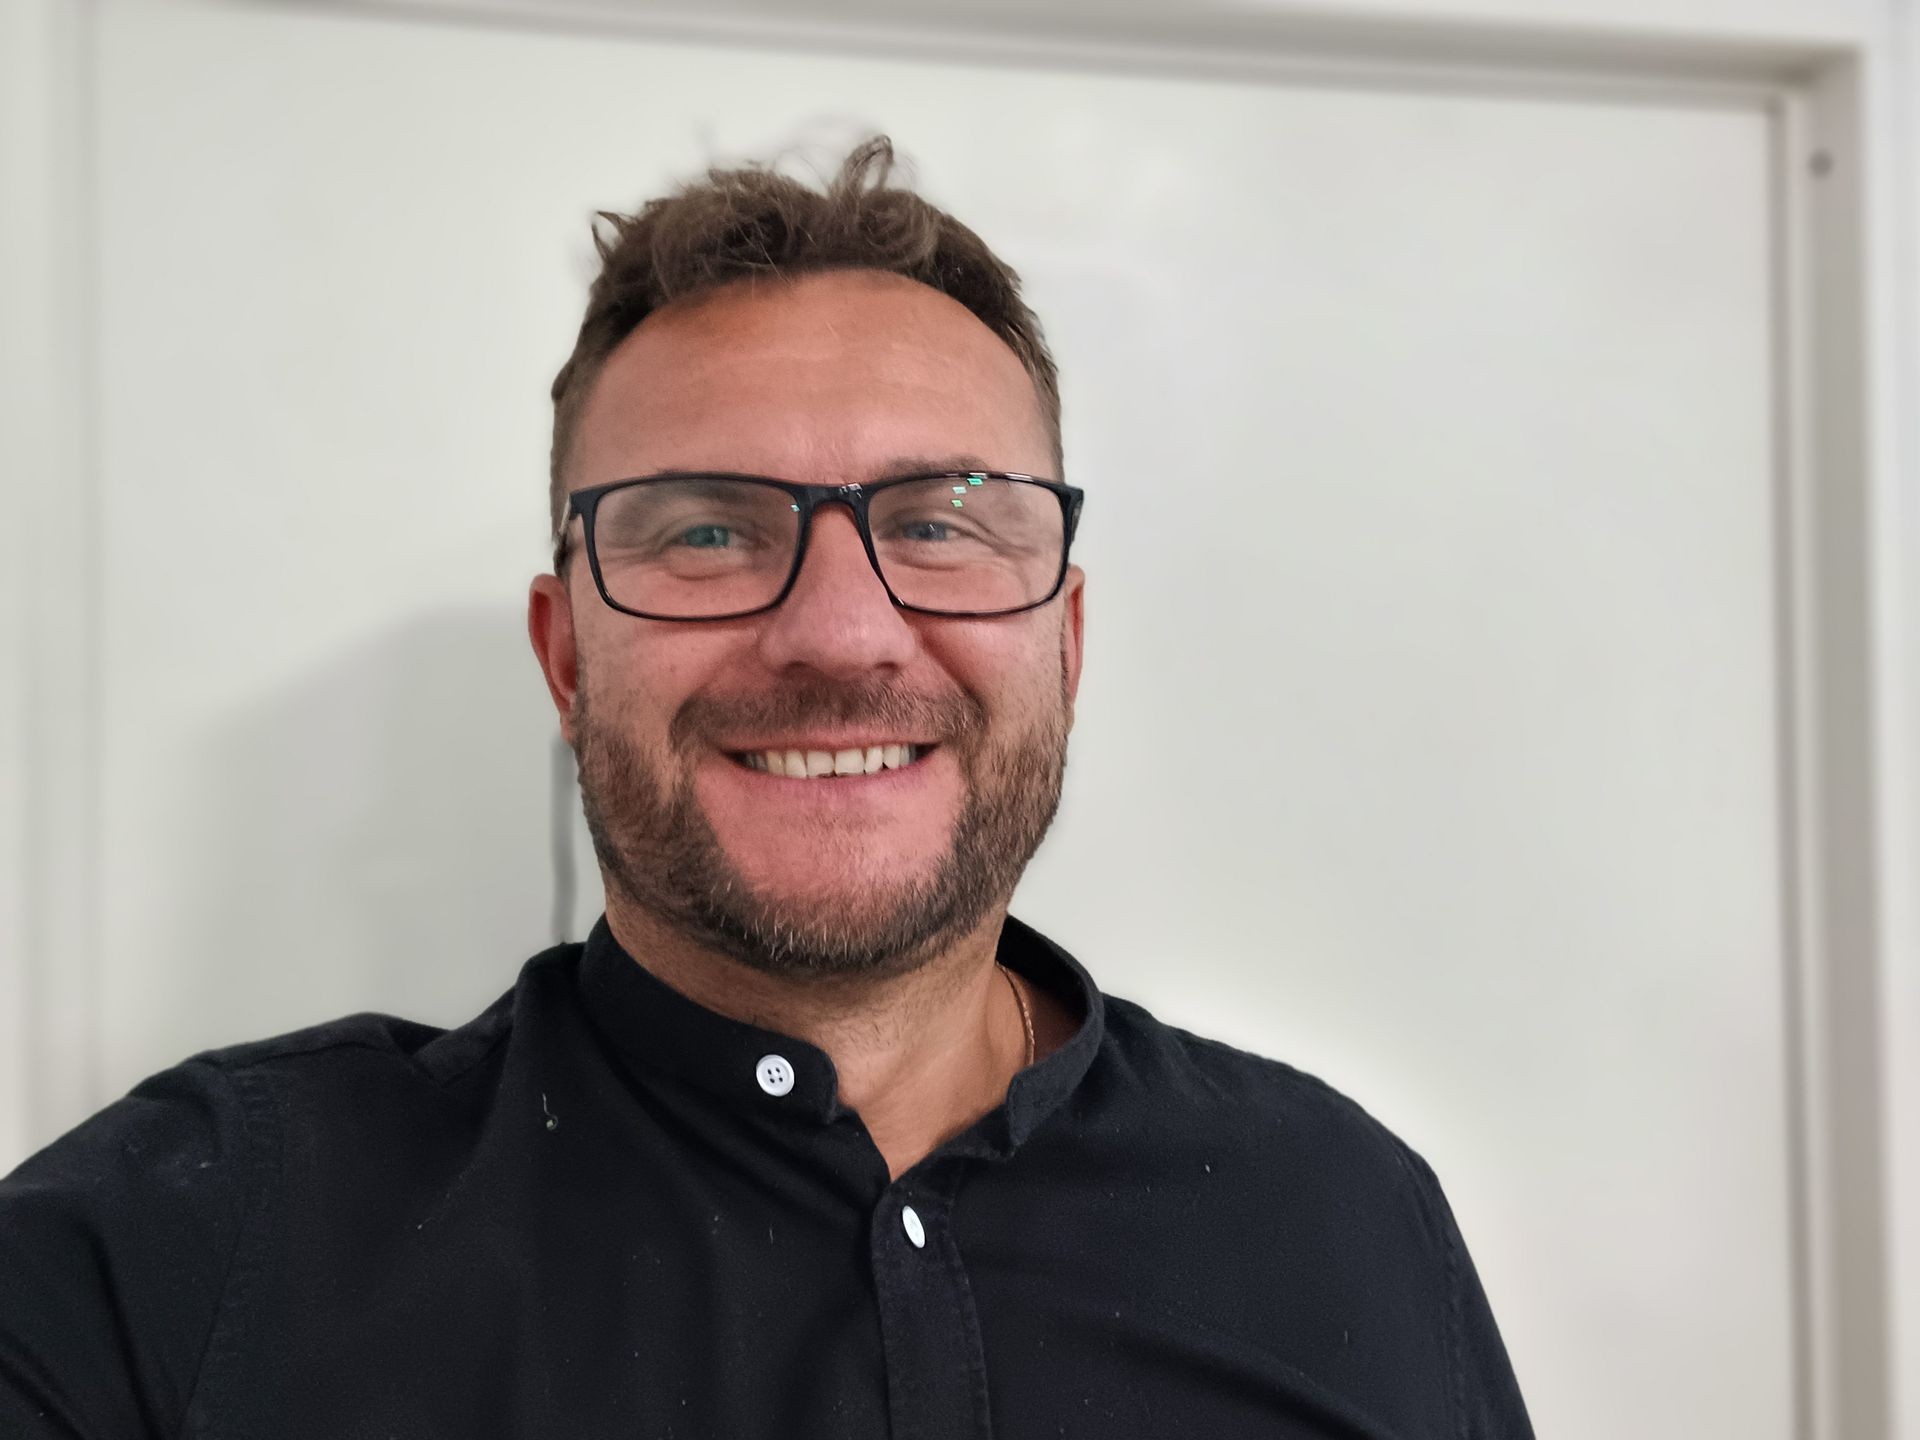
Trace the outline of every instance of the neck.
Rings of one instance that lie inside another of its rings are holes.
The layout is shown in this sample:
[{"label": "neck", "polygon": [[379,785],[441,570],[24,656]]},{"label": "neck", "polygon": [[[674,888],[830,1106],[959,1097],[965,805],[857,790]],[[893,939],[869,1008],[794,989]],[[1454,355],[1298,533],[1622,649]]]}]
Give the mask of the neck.
[{"label": "neck", "polygon": [[1003,1101],[1009,1080],[1026,1063],[1026,1032],[1015,996],[993,962],[1006,907],[997,907],[976,928],[908,974],[881,977],[788,977],[755,969],[688,940],[639,907],[618,901],[608,892],[608,926],[624,950],[664,983],[716,1013],[809,1042],[827,1053],[837,1070],[840,1102],[857,1112],[895,1178]]}]

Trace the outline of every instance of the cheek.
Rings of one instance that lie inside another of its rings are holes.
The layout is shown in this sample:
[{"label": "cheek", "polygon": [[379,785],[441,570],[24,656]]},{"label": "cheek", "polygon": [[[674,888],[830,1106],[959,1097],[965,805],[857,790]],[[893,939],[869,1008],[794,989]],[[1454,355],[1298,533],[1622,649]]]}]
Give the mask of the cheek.
[{"label": "cheek", "polygon": [[999,630],[987,622],[975,622],[972,629],[950,637],[949,643],[936,652],[953,679],[984,702],[996,729],[1023,731],[1060,712],[1063,700],[1062,669],[1057,622]]},{"label": "cheek", "polygon": [[697,638],[637,632],[636,627],[656,628],[653,623],[627,617],[627,625],[595,637],[602,642],[586,657],[593,708],[602,716],[621,725],[634,738],[648,744],[663,744],[672,720],[685,701],[703,687],[715,672],[715,662]]}]

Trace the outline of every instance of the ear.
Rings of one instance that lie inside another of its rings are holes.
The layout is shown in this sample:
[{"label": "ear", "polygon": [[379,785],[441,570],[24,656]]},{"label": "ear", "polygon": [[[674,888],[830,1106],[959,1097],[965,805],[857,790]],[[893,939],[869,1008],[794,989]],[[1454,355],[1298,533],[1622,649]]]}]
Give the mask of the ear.
[{"label": "ear", "polygon": [[540,574],[533,579],[529,595],[528,622],[529,636],[559,715],[562,736],[570,746],[574,743],[572,720],[578,673],[578,659],[570,596],[564,582],[554,574]]},{"label": "ear", "polygon": [[1083,651],[1084,571],[1077,565],[1070,565],[1063,583],[1062,597],[1065,607],[1061,628],[1062,670],[1067,698],[1070,706],[1076,699],[1080,681]]}]

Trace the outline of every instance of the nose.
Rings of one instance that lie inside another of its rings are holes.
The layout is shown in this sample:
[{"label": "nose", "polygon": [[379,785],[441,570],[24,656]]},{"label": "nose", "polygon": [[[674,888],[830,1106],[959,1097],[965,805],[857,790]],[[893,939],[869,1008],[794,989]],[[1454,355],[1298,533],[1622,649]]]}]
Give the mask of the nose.
[{"label": "nose", "polygon": [[777,671],[800,665],[840,680],[854,679],[877,670],[900,669],[908,663],[917,640],[903,612],[894,605],[868,557],[851,514],[841,505],[827,505],[813,515],[805,559],[785,600],[771,615],[758,640],[763,661]]}]

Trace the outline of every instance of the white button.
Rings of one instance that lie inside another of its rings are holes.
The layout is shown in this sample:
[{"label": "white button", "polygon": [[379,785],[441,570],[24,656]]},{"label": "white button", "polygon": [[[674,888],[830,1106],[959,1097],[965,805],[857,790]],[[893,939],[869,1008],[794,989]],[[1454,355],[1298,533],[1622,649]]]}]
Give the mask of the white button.
[{"label": "white button", "polygon": [[793,1087],[795,1078],[792,1067],[784,1057],[777,1054],[764,1055],[757,1063],[756,1077],[761,1088],[769,1095],[781,1096],[790,1092]]},{"label": "white button", "polygon": [[902,1224],[909,1239],[916,1248],[923,1248],[925,1244],[925,1233],[922,1223],[915,1210],[910,1206],[904,1206],[902,1213]]}]

